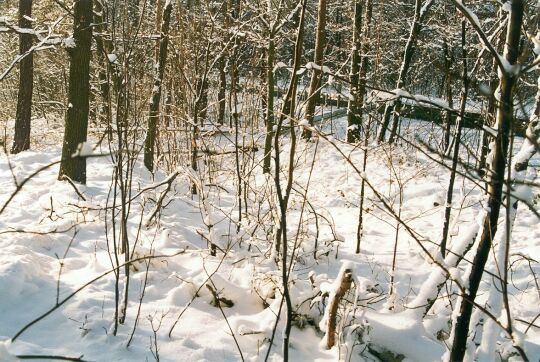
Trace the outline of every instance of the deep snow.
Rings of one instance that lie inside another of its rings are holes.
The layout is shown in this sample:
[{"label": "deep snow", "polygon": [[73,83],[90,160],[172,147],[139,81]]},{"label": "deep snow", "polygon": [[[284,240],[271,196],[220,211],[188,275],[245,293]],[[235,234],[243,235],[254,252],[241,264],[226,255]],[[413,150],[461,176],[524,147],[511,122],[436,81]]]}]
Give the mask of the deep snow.
[{"label": "deep snow", "polygon": [[[249,193],[249,210],[242,223],[240,233],[236,233],[237,210],[233,155],[227,154],[214,159],[220,167],[213,176],[218,188],[203,184],[206,201],[190,194],[188,172],[181,167],[158,223],[142,228],[134,256],[154,254],[171,256],[151,260],[147,274],[145,262],[136,263],[131,269],[130,300],[124,325],[120,325],[117,336],[111,335],[114,306],[114,278],[111,274],[94,282],[10,344],[6,342],[22,327],[55,305],[59,285],[59,301],[99,274],[111,269],[105,230],[112,239],[110,214],[103,209],[112,204],[109,193],[113,168],[109,156],[88,159],[88,185],[78,187],[88,201],[81,200],[69,183],[57,181],[58,165],[45,169],[24,186],[0,217],[0,342],[0,360],[7,361],[10,355],[26,354],[80,356],[89,361],[154,361],[154,330],[162,322],[156,333],[160,361],[231,361],[240,359],[235,337],[246,360],[264,360],[280,303],[280,272],[272,256],[270,245],[274,216],[267,214],[269,201],[263,192],[274,188],[257,166],[249,180],[258,194]],[[364,342],[404,355],[411,361],[437,361],[444,354],[445,344],[436,338],[439,331],[447,329],[451,312],[445,300],[438,301],[423,322],[410,304],[435,268],[410,235],[400,226],[394,282],[395,294],[388,298],[397,223],[368,189],[360,256],[355,254],[360,178],[328,141],[320,139],[318,144],[300,142],[295,173],[295,193],[290,203],[289,234],[294,242],[303,203],[301,198],[309,179],[308,200],[300,233],[298,256],[291,275],[291,293],[299,315],[292,331],[290,349],[292,361],[377,360],[354,335],[342,336],[342,346],[326,351],[321,343],[325,333],[316,330],[327,301],[316,294],[333,283],[344,262],[354,270],[357,297],[364,301],[355,308],[340,311],[349,317],[341,319],[363,331]],[[406,146],[371,146],[366,177],[419,235],[429,250],[434,251],[441,231],[448,170],[431,160],[441,158]],[[523,332],[538,313],[540,293],[532,273],[540,274],[540,229],[535,214],[521,204],[512,238],[510,299],[515,328]],[[18,181],[60,157],[60,148],[43,144],[39,150],[0,158],[0,205],[4,204],[15,188],[9,162]],[[457,178],[451,234],[454,242],[476,224],[482,201],[481,189],[470,181]],[[128,235],[132,244],[137,238],[141,215],[149,213],[162,188],[144,193],[134,200],[128,223]],[[343,118],[331,125],[338,131],[331,139],[360,168],[363,150],[341,142],[345,134]],[[153,179],[140,162],[135,168],[133,194],[168,177],[162,172]],[[540,328],[532,326],[522,338],[531,362],[540,359]],[[206,283],[235,304],[230,308],[217,309]],[[401,127],[412,134],[434,130],[424,122],[409,122]],[[134,325],[145,277],[147,284],[136,331],[129,348],[125,348]],[[269,360],[281,359],[281,319]],[[491,279],[484,277],[478,301],[486,301]],[[210,255],[203,235],[215,241],[219,248],[216,257]],[[170,327],[180,317],[171,338],[167,337]],[[458,279],[464,269],[462,265],[453,275]],[[488,270],[497,273],[492,259]],[[317,240],[317,259],[312,258]],[[539,167],[538,157],[532,165]],[[400,206],[400,184],[403,189]],[[319,214],[316,222],[313,209]]]}]

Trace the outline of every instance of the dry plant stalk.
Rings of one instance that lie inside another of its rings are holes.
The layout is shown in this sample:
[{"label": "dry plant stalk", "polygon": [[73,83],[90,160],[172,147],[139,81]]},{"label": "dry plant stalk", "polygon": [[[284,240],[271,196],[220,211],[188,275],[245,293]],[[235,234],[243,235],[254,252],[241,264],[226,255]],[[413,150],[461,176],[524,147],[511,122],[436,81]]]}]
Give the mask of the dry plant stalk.
[{"label": "dry plant stalk", "polygon": [[326,348],[331,349],[335,344],[335,339],[336,323],[338,307],[341,300],[351,287],[352,279],[352,269],[345,269],[343,273],[340,273],[341,279],[339,282],[339,286],[330,298],[328,310],[326,329]]}]

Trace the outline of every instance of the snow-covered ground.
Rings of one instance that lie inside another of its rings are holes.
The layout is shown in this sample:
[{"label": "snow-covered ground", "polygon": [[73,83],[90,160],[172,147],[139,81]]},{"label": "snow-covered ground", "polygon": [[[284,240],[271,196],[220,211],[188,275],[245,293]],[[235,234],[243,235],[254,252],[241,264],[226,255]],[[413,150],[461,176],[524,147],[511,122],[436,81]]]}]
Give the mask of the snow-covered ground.
[{"label": "snow-covered ground", "polygon": [[[0,361],[15,355],[57,355],[83,358],[90,361],[153,361],[158,354],[161,361],[264,361],[281,303],[281,268],[274,258],[271,244],[276,216],[269,213],[274,183],[261,172],[260,165],[245,171],[250,190],[242,202],[249,204],[237,233],[238,203],[236,192],[234,154],[225,153],[208,162],[216,165],[211,181],[205,180],[201,186],[204,196],[191,196],[188,170],[180,168],[157,221],[144,225],[165,185],[139,193],[167,178],[162,172],[153,177],[137,162],[132,182],[134,199],[128,216],[127,233],[134,259],[159,254],[149,262],[145,260],[132,264],[126,318],[114,337],[115,285],[114,273],[108,273],[116,262],[110,252],[118,241],[118,224],[112,225],[111,160],[107,156],[88,159],[88,185],[77,187],[87,201],[81,199],[69,183],[57,181],[58,165],[44,169],[23,186],[0,215]],[[290,361],[379,360],[386,350],[405,356],[409,361],[439,361],[445,352],[445,335],[452,310],[447,298],[438,300],[425,318],[410,306],[432,272],[437,270],[413,236],[400,226],[396,237],[397,222],[367,187],[361,253],[355,255],[361,178],[342,155],[361,168],[364,151],[340,141],[344,136],[344,120],[334,120],[335,134],[328,140],[298,144],[293,190],[289,208],[289,243],[298,245],[289,280],[295,314],[290,344]],[[366,178],[410,227],[425,248],[435,253],[442,228],[445,192],[449,171],[437,163],[441,157],[403,145],[394,147],[374,146],[369,148]],[[539,219],[521,204],[512,238],[509,294],[514,327],[522,333],[539,312],[540,236]],[[48,144],[37,150],[0,158],[0,208],[16,190],[14,176],[19,183],[28,175],[60,158],[60,148]],[[344,265],[352,271],[355,287],[341,307],[337,330],[343,331],[338,346],[326,351],[320,324],[328,300],[319,291],[330,288]],[[458,177],[455,187],[450,249],[476,225],[483,198],[480,186]],[[523,343],[531,362],[540,360],[540,320],[523,335]],[[268,360],[281,360],[282,315]],[[433,131],[425,122],[404,123],[403,132]],[[485,277],[477,302],[485,303],[492,279]],[[26,325],[52,309],[51,313],[27,329],[13,343],[8,342]],[[206,237],[218,245],[217,256],[210,256]],[[211,289],[229,301],[217,308]],[[501,330],[497,350],[510,350]],[[467,265],[463,263],[454,275],[458,279]],[[124,283],[122,268],[119,286],[121,299]],[[487,270],[498,274],[492,259]],[[505,323],[505,312],[498,316]],[[302,201],[307,189],[307,204]],[[263,158],[260,150],[255,160]],[[353,307],[353,297],[360,301]]]}]

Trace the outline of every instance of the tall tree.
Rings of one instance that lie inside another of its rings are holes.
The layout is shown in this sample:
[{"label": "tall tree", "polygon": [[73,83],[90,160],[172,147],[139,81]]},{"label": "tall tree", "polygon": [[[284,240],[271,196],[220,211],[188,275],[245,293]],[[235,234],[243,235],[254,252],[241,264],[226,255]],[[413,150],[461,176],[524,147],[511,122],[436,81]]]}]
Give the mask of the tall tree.
[{"label": "tall tree", "polygon": [[112,78],[113,84],[119,85],[114,72],[113,63],[117,60],[113,58],[109,59],[109,54],[113,52],[111,41],[106,39],[105,35],[108,31],[107,13],[107,8],[103,6],[103,2],[100,0],[95,3],[94,21],[95,25],[95,30],[94,37],[96,44],[96,53],[99,67],[98,71],[99,87],[99,92],[101,96],[102,104],[98,111],[98,119],[107,125],[107,131],[112,134],[111,119],[111,95],[110,78]]},{"label": "tall tree", "polygon": [[266,95],[266,101],[265,124],[266,128],[265,141],[263,167],[263,173],[270,173],[271,165],[271,160],[272,142],[274,134],[274,98],[275,94],[274,83],[274,68],[273,70],[275,54],[274,31],[274,26],[268,31],[268,48],[266,52],[266,84],[267,88]]},{"label": "tall tree", "polygon": [[159,112],[164,74],[167,59],[170,23],[172,8],[172,0],[167,0],[164,6],[161,25],[159,51],[155,68],[156,72],[154,78],[154,85],[150,102],[147,132],[144,149],[144,164],[147,169],[152,172],[154,171],[154,152],[157,129],[157,125],[159,118]]},{"label": "tall tree", "polygon": [[[319,4],[316,35],[314,61],[313,69],[306,106],[305,105],[304,117],[310,125],[313,125],[313,121],[316,107],[320,96],[320,91],[322,80],[323,70],[322,72],[323,60],[323,56],[325,44],[325,37],[327,0],[319,0]],[[307,139],[311,138],[311,130],[308,128],[304,128],[302,136]]]},{"label": "tall tree", "polygon": [[359,82],[361,58],[362,41],[361,40],[362,18],[362,10],[363,0],[354,0],[354,7],[353,38],[353,44],[351,58],[351,68],[349,77],[350,83],[350,97],[348,102],[347,115],[347,121],[348,125],[347,132],[347,142],[355,142],[359,140],[362,117],[360,113],[359,101]]},{"label": "tall tree", "polygon": [[362,51],[360,58],[360,65],[358,81],[358,92],[356,96],[357,98],[358,115],[362,121],[364,106],[364,99],[366,95],[366,78],[369,65],[369,59],[368,54],[370,50],[370,44],[369,40],[371,35],[371,25],[373,2],[372,0],[365,0],[365,13],[363,23],[363,38],[361,43]]},{"label": "tall tree", "polygon": [[[11,152],[15,154],[30,148],[31,115],[33,88],[33,53],[29,52],[20,62],[19,84],[17,103],[17,108],[15,122],[15,133]],[[32,26],[31,14],[32,10],[32,0],[19,0],[19,15],[18,24],[21,29],[30,29]],[[31,49],[32,45],[33,35],[29,32],[25,31],[19,33],[19,54],[22,56]]]},{"label": "tall tree", "polygon": [[[222,45],[223,49],[222,53],[220,56],[218,62],[219,79],[218,94],[218,117],[217,121],[222,126],[225,122],[226,100],[227,77],[226,74],[226,70],[227,60],[225,48],[225,41]],[[224,34],[228,34],[229,29],[230,25],[228,10],[228,4],[225,0],[221,6],[222,16],[223,14],[223,20]]]},{"label": "tall tree", "polygon": [[[289,163],[287,183],[283,191],[280,180],[281,167],[280,166],[280,156],[279,135],[284,123],[287,118],[292,122],[295,113],[298,76],[302,54],[303,47],[305,16],[307,0],[302,0],[298,22],[297,32],[293,56],[293,66],[289,86],[281,107],[281,113],[278,120],[276,132],[274,139],[275,164],[274,175],[274,179],[279,206],[280,216],[279,227],[276,233],[275,247],[278,252],[280,251],[280,244],[282,244],[281,255],[282,259],[281,272],[283,287],[283,297],[286,307],[285,327],[283,331],[283,360],[287,362],[289,358],[289,342],[292,325],[293,311],[293,307],[288,284],[290,267],[288,263],[287,216],[287,210],[293,184],[294,162],[294,157],[296,146],[296,134],[295,127],[290,127],[290,138],[291,142],[289,154]],[[266,357],[267,360],[272,346],[271,341]]]},{"label": "tall tree", "polygon": [[[274,135],[274,128],[275,124],[274,115],[274,102],[275,92],[274,69],[276,46],[275,36],[280,27],[279,23],[281,11],[281,7],[274,11],[273,7],[273,3],[271,0],[267,0],[267,13],[268,19],[263,24],[267,25],[266,29],[268,36],[267,40],[266,59],[265,63],[266,67],[266,97],[265,102],[266,106],[265,111],[265,125],[266,131],[264,145],[263,173],[268,174],[270,173],[271,165],[271,159],[272,143]],[[276,17],[273,18],[274,13],[276,13]]]},{"label": "tall tree", "polygon": [[[448,41],[444,37],[443,41],[444,75],[444,80],[443,85],[444,89],[445,97],[448,103],[448,108],[453,108],[452,76],[451,73],[452,58],[451,49],[449,49]],[[451,111],[447,109],[443,116],[444,125],[443,132],[443,137],[442,148],[446,154],[450,152],[450,140],[451,126],[453,122],[454,117]],[[462,44],[462,51],[465,52],[467,51],[463,49],[463,42]],[[463,78],[464,85],[465,87],[465,78]],[[465,58],[463,62],[466,62]],[[463,24],[462,27],[463,30]]]},{"label": "tall tree", "polygon": [[59,180],[65,175],[77,182],[86,183],[86,159],[82,157],[74,157],[80,144],[87,141],[90,87],[89,85],[90,73],[91,43],[92,38],[93,0],[79,0],[74,3],[73,15],[74,27],[73,37],[74,45],[68,48],[70,60],[68,95],[68,107],[65,120],[65,130],[62,153],[62,159],[59,174]]},{"label": "tall tree", "polygon": [[[478,164],[477,171],[480,177],[484,177],[486,173],[486,168],[487,156],[489,152],[489,145],[492,139],[488,129],[493,127],[495,123],[496,111],[496,103],[495,94],[498,84],[497,59],[493,58],[489,65],[490,67],[488,71],[488,80],[483,92],[487,97],[487,104],[483,119],[483,129],[479,147],[480,151],[480,154],[478,158]],[[494,40],[495,49],[502,50],[504,45],[505,38],[505,34],[502,30],[500,34],[496,35]],[[503,23],[507,13],[503,9],[499,9],[497,17],[499,22]]]},{"label": "tall tree", "polygon": [[[513,101],[514,87],[518,76],[513,70],[512,66],[516,64],[519,56],[520,35],[523,18],[524,6],[523,0],[512,0],[504,52],[505,63],[498,61],[500,76],[496,117],[497,133],[495,139],[492,143],[492,155],[487,175],[488,179],[488,198],[486,207],[489,211],[484,218],[478,248],[472,262],[471,270],[468,281],[468,288],[463,291],[459,305],[459,313],[454,327],[452,345],[450,356],[450,361],[462,361],[465,354],[473,306],[484,270],[492,245],[492,239],[497,231],[499,215],[503,198],[503,188],[505,181],[505,172],[508,154],[511,127],[513,119]],[[466,15],[471,15],[460,1],[454,0],[455,4]]]}]

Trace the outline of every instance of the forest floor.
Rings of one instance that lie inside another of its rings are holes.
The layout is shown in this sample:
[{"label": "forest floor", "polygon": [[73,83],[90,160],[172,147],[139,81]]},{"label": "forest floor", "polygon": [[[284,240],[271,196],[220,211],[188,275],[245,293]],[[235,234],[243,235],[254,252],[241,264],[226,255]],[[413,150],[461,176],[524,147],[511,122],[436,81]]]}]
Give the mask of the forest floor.
[{"label": "forest floor", "polygon": [[[114,272],[94,281],[10,343],[6,342],[30,322],[45,313],[86,283],[110,270],[116,261],[111,253],[119,225],[113,225],[108,207],[112,206],[111,177],[114,167],[109,156],[88,159],[88,183],[77,187],[87,201],[81,199],[69,183],[57,181],[58,165],[44,169],[23,186],[0,216],[0,361],[15,355],[57,355],[83,358],[89,361],[153,361],[159,356],[159,361],[233,361],[243,359],[251,361],[264,360],[280,306],[280,270],[271,245],[275,216],[268,213],[268,195],[274,188],[274,182],[262,173],[259,165],[253,166],[243,209],[243,219],[237,233],[238,208],[234,153],[213,158],[212,180],[201,184],[204,197],[191,195],[189,174],[181,168],[157,221],[147,219],[164,187],[138,192],[167,178],[161,171],[154,177],[137,161],[133,175],[133,200],[126,224],[133,257],[164,255],[132,265],[127,316],[114,337],[115,283]],[[436,337],[446,330],[452,311],[447,298],[440,299],[424,319],[408,307],[435,267],[425,255],[416,239],[400,226],[367,187],[361,253],[356,254],[360,177],[342,155],[361,169],[364,151],[344,143],[345,119],[334,122],[336,133],[330,139],[299,143],[288,217],[290,241],[298,246],[290,276],[292,300],[297,313],[290,340],[290,361],[376,360],[377,351],[389,350],[413,361],[439,361],[445,352],[445,342]],[[434,253],[440,238],[449,172],[438,155],[403,144],[391,148],[387,146],[369,148],[366,178],[410,227],[428,250]],[[539,221],[532,211],[521,204],[513,233],[510,255],[510,305],[515,328],[523,333],[539,312],[540,236]],[[362,304],[340,308],[341,324],[357,325],[356,332],[340,336],[341,344],[327,351],[321,343],[325,334],[318,328],[327,302],[318,292],[334,282],[344,264],[353,271],[356,290],[348,298],[359,297]],[[16,191],[14,176],[20,182],[34,171],[59,159],[61,149],[45,137],[35,150],[0,158],[0,206]],[[483,197],[480,186],[459,176],[455,185],[450,248],[476,224]],[[531,362],[540,360],[540,322],[523,334],[523,343]],[[282,316],[268,360],[281,360]],[[413,137],[431,130],[431,124],[413,122],[401,130]],[[209,287],[234,304],[218,308]],[[477,302],[487,301],[490,279],[485,277]],[[218,245],[217,256],[210,256],[206,237]],[[501,336],[498,351],[509,350]],[[121,298],[124,287],[123,269],[119,286]],[[497,273],[492,257],[487,270]],[[464,265],[455,271],[457,277],[465,271]],[[465,163],[474,161],[463,153]],[[262,150],[253,156],[260,161]],[[540,159],[533,159],[538,171]]]}]

